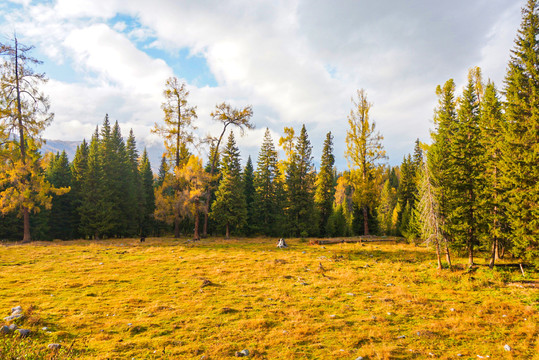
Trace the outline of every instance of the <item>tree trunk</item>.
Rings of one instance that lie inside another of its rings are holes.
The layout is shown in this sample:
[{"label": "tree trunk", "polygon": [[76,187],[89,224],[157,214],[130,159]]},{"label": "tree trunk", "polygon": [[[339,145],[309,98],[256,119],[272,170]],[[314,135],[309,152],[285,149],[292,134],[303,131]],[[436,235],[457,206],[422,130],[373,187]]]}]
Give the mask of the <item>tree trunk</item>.
[{"label": "tree trunk", "polygon": [[194,240],[200,240],[199,231],[199,216],[198,211],[195,215],[195,221],[194,236]]},{"label": "tree trunk", "polygon": [[469,244],[468,249],[468,268],[472,268],[474,264],[473,260],[473,244]]},{"label": "tree trunk", "polygon": [[505,249],[506,249],[505,245],[505,241],[501,241],[498,248],[499,252],[499,259],[503,259],[503,258],[505,254]]},{"label": "tree trunk", "polygon": [[228,239],[229,239],[229,225],[227,222],[226,227],[226,233],[225,238]]},{"label": "tree trunk", "polygon": [[445,248],[446,258],[446,259],[447,262],[450,270],[452,267],[451,259],[447,239],[444,239]]},{"label": "tree trunk", "polygon": [[491,268],[492,269],[494,267],[495,261],[497,258],[498,241],[497,237],[494,237],[492,244],[491,253],[491,258],[489,264],[489,268]]},{"label": "tree trunk", "polygon": [[27,243],[31,242],[30,223],[30,216],[28,208],[24,208],[23,211],[23,218],[24,230],[22,243]]},{"label": "tree trunk", "polygon": [[437,257],[438,269],[441,270],[442,268],[441,256],[440,251],[440,247],[439,242],[440,241],[436,240],[436,253]]},{"label": "tree trunk", "polygon": [[364,235],[369,235],[368,220],[368,211],[367,206],[363,206],[362,211],[363,209],[364,225]]},{"label": "tree trunk", "polygon": [[175,217],[174,222],[174,236],[176,239],[180,237],[179,220],[179,218]]}]

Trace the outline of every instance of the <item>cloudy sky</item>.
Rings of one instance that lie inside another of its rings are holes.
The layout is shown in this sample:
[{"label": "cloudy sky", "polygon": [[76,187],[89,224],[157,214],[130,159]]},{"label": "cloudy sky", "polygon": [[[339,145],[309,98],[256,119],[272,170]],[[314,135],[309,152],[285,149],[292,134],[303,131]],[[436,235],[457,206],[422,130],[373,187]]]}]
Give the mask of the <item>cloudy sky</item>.
[{"label": "cloudy sky", "polygon": [[351,109],[351,99],[357,89],[364,88],[372,105],[371,116],[382,134],[390,165],[399,164],[405,154],[411,152],[415,138],[428,141],[436,99],[435,87],[453,77],[460,91],[471,66],[482,66],[484,78],[491,78],[501,89],[510,50],[520,22],[520,10],[525,0],[460,0],[444,1],[422,0],[233,0],[229,1],[133,0],[1,0],[0,5],[0,42],[10,41],[15,31],[22,43],[36,46],[33,55],[45,62],[35,70],[47,73],[50,80],[44,89],[50,98],[56,119],[44,134],[48,139],[77,140],[89,137],[106,113],[119,122],[125,135],[132,127],[139,143],[158,150],[161,140],[149,133],[154,123],[162,121],[162,93],[166,79],[173,75],[186,82],[190,91],[189,103],[198,107],[198,132],[201,136],[220,133],[220,127],[209,116],[216,104],[226,101],[238,107],[253,105],[255,129],[238,140],[244,161],[250,154],[255,161],[265,128],[270,128],[276,144],[285,126],[297,129],[306,124],[316,163],[319,159],[325,134],[329,131],[333,133],[338,168],[346,168],[344,155],[348,113]]}]

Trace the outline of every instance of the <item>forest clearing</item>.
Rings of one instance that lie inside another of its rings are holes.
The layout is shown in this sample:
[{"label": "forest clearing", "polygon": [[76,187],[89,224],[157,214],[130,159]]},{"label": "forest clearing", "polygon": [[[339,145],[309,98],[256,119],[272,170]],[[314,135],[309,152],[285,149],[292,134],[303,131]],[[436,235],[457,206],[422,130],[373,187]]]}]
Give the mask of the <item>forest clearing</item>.
[{"label": "forest clearing", "polygon": [[[246,354],[253,359],[401,359],[407,358],[466,359],[532,359],[539,352],[538,271],[527,267],[524,273],[507,258],[501,260],[493,270],[488,269],[489,253],[478,254],[476,267],[468,271],[465,258],[453,254],[453,271],[437,270],[434,249],[412,244],[381,242],[311,245],[303,239],[287,239],[289,249],[277,249],[273,238],[205,239],[197,242],[160,238],[147,238],[143,244],[137,239],[37,242],[23,245],[13,244],[0,247],[0,311],[7,317],[13,307],[21,306],[24,316],[14,322],[32,333],[26,338],[10,335],[0,335],[0,357],[7,358],[24,355],[33,359],[225,359]],[[63,345],[59,350],[46,349],[51,342]]]}]

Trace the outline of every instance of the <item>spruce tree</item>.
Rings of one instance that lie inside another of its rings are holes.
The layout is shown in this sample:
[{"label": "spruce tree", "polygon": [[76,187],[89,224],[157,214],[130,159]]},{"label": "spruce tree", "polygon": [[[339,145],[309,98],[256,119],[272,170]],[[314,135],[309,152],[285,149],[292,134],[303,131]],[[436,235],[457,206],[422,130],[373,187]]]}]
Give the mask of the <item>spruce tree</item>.
[{"label": "spruce tree", "polygon": [[504,193],[500,181],[500,174],[499,163],[501,160],[501,150],[504,144],[503,135],[503,130],[506,125],[502,111],[502,104],[498,97],[495,85],[490,81],[486,87],[483,100],[481,103],[480,120],[479,126],[481,133],[480,138],[484,152],[483,161],[485,165],[485,169],[481,175],[484,186],[483,192],[480,198],[481,203],[480,207],[484,209],[483,213],[485,229],[484,234],[485,242],[490,242],[491,258],[489,266],[492,268],[496,260],[500,259],[500,248],[504,246],[507,235],[507,224],[503,201]]},{"label": "spruce tree", "polygon": [[142,224],[145,205],[141,174],[139,171],[139,156],[136,144],[136,140],[132,129],[131,129],[125,145],[126,153],[126,163],[128,177],[123,181],[126,185],[126,194],[128,198],[126,202],[126,211],[125,216],[131,219],[127,222],[128,229],[128,234],[131,235],[135,234],[142,235]]},{"label": "spruce tree", "polygon": [[473,266],[474,248],[478,245],[479,235],[481,228],[481,215],[480,198],[483,186],[480,175],[484,172],[483,163],[483,150],[480,140],[478,96],[473,78],[470,73],[468,84],[458,102],[457,121],[452,135],[451,150],[451,156],[447,159],[450,167],[450,177],[449,190],[451,211],[448,218],[453,237],[457,245],[464,243],[468,252],[469,266]]},{"label": "spruce tree", "polygon": [[286,216],[287,214],[288,230],[290,235],[303,237],[311,235],[317,235],[319,229],[314,214],[314,192],[315,174],[311,156],[312,148],[304,124],[295,144],[295,150],[291,157],[291,161],[288,167],[286,179],[287,203]]},{"label": "spruce tree", "polygon": [[77,238],[82,235],[80,231],[81,218],[79,209],[82,205],[84,196],[83,189],[84,180],[88,170],[88,164],[89,146],[85,139],[84,139],[82,143],[77,146],[76,152],[71,165],[71,172],[72,176],[71,187],[71,194],[74,208],[73,219],[74,237]]},{"label": "spruce tree", "polygon": [[539,192],[539,116],[539,25],[538,0],[528,0],[522,11],[522,21],[517,34],[506,74],[504,91],[506,100],[504,106],[507,123],[504,130],[504,145],[501,149],[501,158],[500,165],[501,175],[500,180],[506,193],[507,216],[511,229],[512,251],[515,255],[539,265],[539,218],[538,214]]},{"label": "spruce tree", "polygon": [[427,154],[427,162],[431,181],[439,213],[440,234],[446,250],[452,241],[449,227],[448,218],[450,211],[449,195],[451,183],[450,176],[451,167],[448,160],[451,155],[451,145],[455,124],[457,120],[455,93],[455,82],[451,79],[445,83],[443,87],[438,86],[436,90],[438,97],[438,104],[434,116],[434,121],[436,128],[431,134],[433,142]]},{"label": "spruce tree", "polygon": [[326,136],[322,154],[320,171],[317,175],[315,195],[315,203],[319,218],[319,233],[322,235],[326,235],[326,229],[327,223],[332,211],[335,198],[335,172],[334,168],[335,158],[333,154],[333,137],[330,131]]},{"label": "spruce tree", "polygon": [[105,190],[106,185],[103,181],[103,172],[100,159],[99,141],[99,131],[96,126],[96,130],[91,140],[88,153],[87,169],[81,186],[82,200],[81,204],[78,210],[80,215],[80,231],[83,236],[93,239],[98,239],[110,233],[112,229],[112,217],[114,216],[110,202],[106,197],[107,193]]},{"label": "spruce tree", "polygon": [[141,191],[143,203],[141,218],[141,236],[147,236],[153,233],[154,227],[153,215],[155,210],[155,200],[153,175],[150,162],[145,148],[139,164],[139,171],[141,179]]},{"label": "spruce tree", "polygon": [[247,211],[244,192],[242,186],[240,158],[239,150],[236,144],[233,132],[231,132],[229,136],[227,144],[223,152],[221,165],[222,171],[222,177],[216,195],[216,199],[212,206],[211,216],[219,225],[225,229],[225,238],[229,238],[231,229],[239,229],[245,224],[247,217]]},{"label": "spruce tree", "polygon": [[[49,225],[50,237],[53,239],[60,239],[65,240],[74,238],[74,211],[73,196],[71,192],[60,196],[54,195],[52,199],[52,204],[49,214]],[[47,172],[47,179],[54,187],[71,187],[72,181],[71,171],[69,161],[66,152],[62,150],[62,153],[56,155]]]},{"label": "spruce tree", "polygon": [[263,141],[257,159],[257,167],[254,180],[255,192],[255,197],[254,206],[256,231],[262,234],[272,236],[282,236],[283,226],[283,218],[282,214],[283,206],[283,188],[278,163],[278,155],[269,130],[270,129],[266,129]]},{"label": "spruce tree", "polygon": [[254,206],[255,189],[254,184],[254,171],[252,161],[250,156],[249,156],[245,167],[243,173],[243,179],[244,195],[246,203],[247,213],[247,219],[245,229],[246,235],[252,235],[255,229],[254,222],[255,217]]}]

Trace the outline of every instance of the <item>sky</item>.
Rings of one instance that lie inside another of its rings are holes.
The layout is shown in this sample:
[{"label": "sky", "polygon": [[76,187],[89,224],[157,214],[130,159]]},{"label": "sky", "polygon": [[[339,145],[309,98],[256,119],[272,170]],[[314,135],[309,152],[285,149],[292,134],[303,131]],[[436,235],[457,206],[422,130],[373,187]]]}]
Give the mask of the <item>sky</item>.
[{"label": "sky", "polygon": [[162,123],[163,90],[167,77],[176,76],[188,86],[190,105],[197,106],[197,135],[219,135],[222,126],[210,116],[216,105],[225,102],[239,108],[252,104],[254,129],[242,136],[235,132],[244,163],[249,154],[255,163],[265,129],[269,127],[276,147],[285,127],[293,127],[298,133],[304,123],[313,148],[314,162],[318,164],[327,132],[331,131],[334,137],[334,152],[338,169],[346,170],[345,145],[348,115],[357,89],[365,89],[372,106],[370,115],[381,135],[390,165],[398,165],[406,154],[412,152],[415,139],[430,142],[436,86],[452,78],[461,92],[471,67],[480,66],[485,79],[490,79],[502,90],[505,71],[518,27],[524,0],[461,0],[443,1],[421,0],[205,0],[193,1],[171,0],[1,0],[0,5],[0,42],[9,42],[15,31],[21,43],[35,46],[33,55],[44,62],[34,70],[46,73],[50,80],[42,89],[49,96],[55,117],[43,136],[49,139],[74,141],[88,139],[107,113],[113,121],[118,121],[126,139],[129,129],[133,129],[138,143],[156,153],[162,152],[162,140],[149,132],[155,123]]}]

